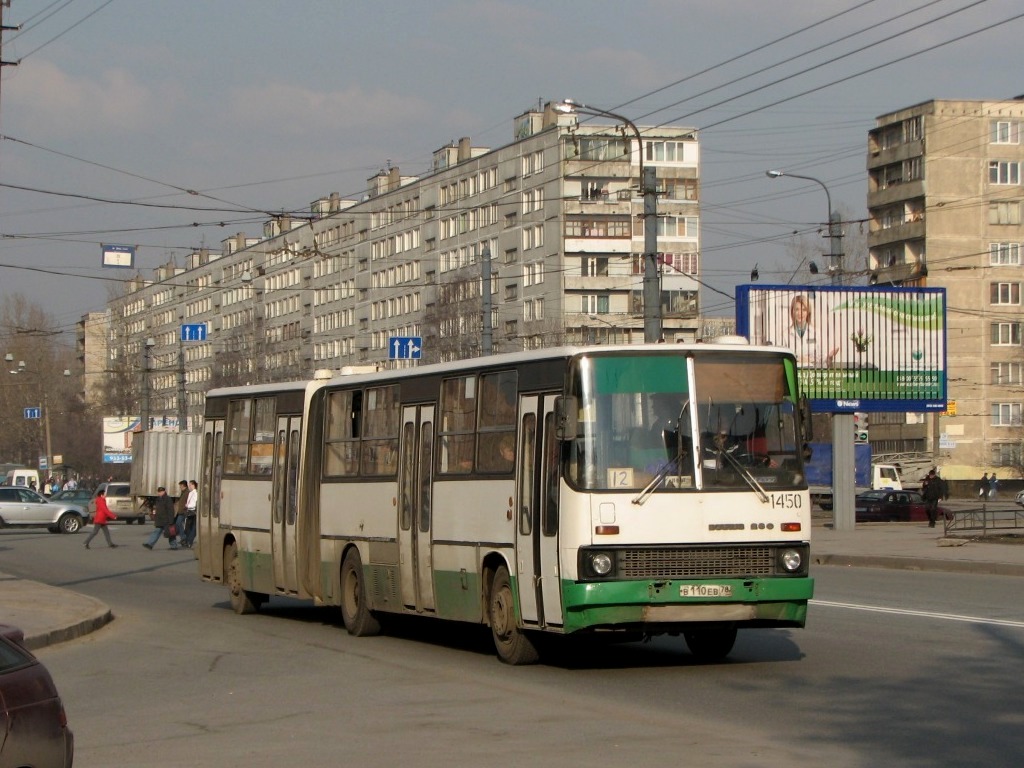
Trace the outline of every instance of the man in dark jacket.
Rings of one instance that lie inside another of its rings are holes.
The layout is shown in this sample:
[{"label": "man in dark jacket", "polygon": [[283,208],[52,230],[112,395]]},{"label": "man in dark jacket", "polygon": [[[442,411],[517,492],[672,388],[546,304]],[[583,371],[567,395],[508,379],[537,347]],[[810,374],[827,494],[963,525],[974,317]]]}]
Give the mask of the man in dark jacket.
[{"label": "man in dark jacket", "polygon": [[[174,523],[175,517],[174,501],[167,495],[165,487],[161,486],[157,489],[158,495],[154,504],[154,514],[153,523],[155,529],[143,546],[151,550],[162,535],[166,535],[165,530]],[[178,549],[178,544],[173,537],[168,536],[170,549]]]},{"label": "man in dark jacket", "polygon": [[935,527],[937,518],[938,506],[939,500],[945,497],[945,481],[938,477],[935,469],[931,469],[922,484],[922,495],[925,501],[927,515],[929,523],[929,527]]}]

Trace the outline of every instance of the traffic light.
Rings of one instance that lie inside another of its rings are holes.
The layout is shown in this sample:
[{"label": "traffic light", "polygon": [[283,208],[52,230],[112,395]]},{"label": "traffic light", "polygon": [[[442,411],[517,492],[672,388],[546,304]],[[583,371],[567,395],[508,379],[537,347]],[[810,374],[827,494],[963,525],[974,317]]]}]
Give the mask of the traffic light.
[{"label": "traffic light", "polygon": [[854,443],[869,443],[869,433],[868,414],[863,412],[854,412]]}]

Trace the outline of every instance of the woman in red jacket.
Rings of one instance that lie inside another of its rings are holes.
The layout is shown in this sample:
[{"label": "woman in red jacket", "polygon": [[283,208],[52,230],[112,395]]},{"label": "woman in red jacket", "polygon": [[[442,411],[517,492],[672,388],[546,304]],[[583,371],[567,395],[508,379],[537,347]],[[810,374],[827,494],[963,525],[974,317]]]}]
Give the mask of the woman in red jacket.
[{"label": "woman in red jacket", "polygon": [[105,497],[105,489],[100,489],[95,498],[95,505],[96,509],[93,521],[93,529],[84,544],[85,548],[89,550],[91,540],[102,530],[109,547],[113,548],[119,546],[112,542],[108,529],[108,522],[118,518],[109,509]]}]

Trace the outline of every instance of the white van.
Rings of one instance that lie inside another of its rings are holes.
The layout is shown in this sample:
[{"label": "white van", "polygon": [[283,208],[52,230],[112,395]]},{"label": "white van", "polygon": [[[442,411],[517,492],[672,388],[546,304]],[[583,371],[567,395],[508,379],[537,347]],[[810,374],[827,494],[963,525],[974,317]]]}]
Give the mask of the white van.
[{"label": "white van", "polygon": [[38,471],[33,469],[21,468],[17,468],[8,471],[6,477],[5,484],[9,486],[31,487],[41,492],[40,480]]}]

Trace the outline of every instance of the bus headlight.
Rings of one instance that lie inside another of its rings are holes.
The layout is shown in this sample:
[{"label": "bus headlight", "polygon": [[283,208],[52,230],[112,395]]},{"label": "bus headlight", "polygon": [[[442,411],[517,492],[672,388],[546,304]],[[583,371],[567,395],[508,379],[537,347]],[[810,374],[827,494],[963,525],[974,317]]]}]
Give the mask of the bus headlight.
[{"label": "bus headlight", "polygon": [[797,549],[785,549],[779,553],[779,561],[786,572],[793,573],[800,571],[803,565],[803,555],[801,551]]},{"label": "bus headlight", "polygon": [[595,552],[590,554],[589,562],[591,571],[596,575],[601,576],[606,576],[611,572],[613,564],[611,556],[606,552]]}]

